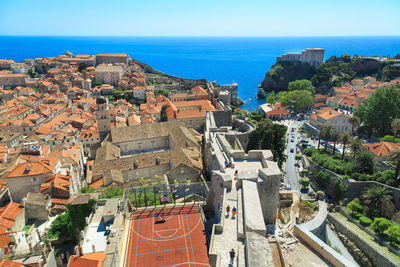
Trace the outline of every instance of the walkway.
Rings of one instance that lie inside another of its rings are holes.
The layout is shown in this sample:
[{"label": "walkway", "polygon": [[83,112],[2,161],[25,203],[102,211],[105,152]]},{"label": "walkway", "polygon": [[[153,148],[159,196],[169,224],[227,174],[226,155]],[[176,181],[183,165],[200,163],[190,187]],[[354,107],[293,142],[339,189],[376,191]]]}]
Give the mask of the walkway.
[{"label": "walkway", "polygon": [[[231,212],[227,218],[226,216],[222,219],[223,229],[223,233],[214,235],[214,251],[218,252],[220,259],[220,267],[226,267],[231,266],[233,267],[240,266],[244,266],[244,260],[245,254],[244,249],[244,245],[243,240],[238,239],[238,231],[237,218],[233,219]],[[236,188],[236,183],[237,182],[233,181],[231,190],[227,192],[225,201],[225,205],[229,205],[232,211],[233,207],[238,207],[238,191]],[[230,261],[229,252],[233,248],[236,252],[237,257],[239,254],[239,259],[240,263],[237,262],[237,258],[235,258],[234,264],[230,266]],[[222,211],[223,215],[226,215],[226,206],[224,206]],[[241,215],[243,213],[239,211],[238,215]]]}]

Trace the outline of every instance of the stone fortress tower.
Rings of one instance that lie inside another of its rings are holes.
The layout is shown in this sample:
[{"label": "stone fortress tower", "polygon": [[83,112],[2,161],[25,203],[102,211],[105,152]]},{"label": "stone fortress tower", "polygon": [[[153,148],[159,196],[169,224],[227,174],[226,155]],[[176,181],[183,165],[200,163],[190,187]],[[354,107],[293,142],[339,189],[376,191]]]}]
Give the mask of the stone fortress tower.
[{"label": "stone fortress tower", "polygon": [[277,58],[276,62],[287,61],[293,62],[295,61],[307,63],[314,67],[318,67],[323,62],[325,49],[321,48],[308,48],[299,53],[288,53],[278,57]]},{"label": "stone fortress tower", "polygon": [[98,130],[100,135],[100,140],[101,142],[110,134],[111,130],[110,113],[108,107],[108,99],[107,99],[103,97],[100,97],[96,99],[97,108],[96,111],[96,117],[98,126]]}]

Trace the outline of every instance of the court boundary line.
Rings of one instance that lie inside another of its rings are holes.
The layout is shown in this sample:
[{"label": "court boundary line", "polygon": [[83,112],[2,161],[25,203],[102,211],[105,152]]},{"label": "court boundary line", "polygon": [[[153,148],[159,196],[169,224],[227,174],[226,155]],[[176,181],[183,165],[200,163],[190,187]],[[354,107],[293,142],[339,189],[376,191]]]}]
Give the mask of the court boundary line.
[{"label": "court boundary line", "polygon": [[[186,250],[185,248],[186,252],[188,261],[190,261],[189,253],[188,249],[187,240],[186,242],[186,237],[184,237],[185,244]],[[182,220],[183,222],[183,220],[182,216],[179,215]],[[184,235],[185,234],[185,230],[183,226]],[[190,267],[190,263],[189,262],[189,267]],[[190,230],[189,228],[188,231]]]},{"label": "court boundary line", "polygon": [[[155,223],[155,217],[153,217],[152,220],[153,224],[152,225],[152,230],[154,234],[155,232],[158,236],[158,234],[157,232],[170,231],[175,230],[175,233],[179,230],[181,229],[181,225],[180,220],[178,220],[179,224],[179,227],[174,229],[162,230],[155,231],[154,227]],[[167,220],[165,220],[166,222],[173,219],[172,218],[172,216],[170,215],[167,216],[171,216],[171,218],[170,218]],[[159,235],[161,238],[162,236]]]},{"label": "court boundary line", "polygon": [[[195,254],[193,249],[193,245],[190,232],[189,231],[190,244],[192,250],[193,258],[193,262],[196,262],[195,259]],[[190,230],[190,228],[187,216],[186,214],[186,220],[188,228],[188,230]],[[195,264],[196,267],[196,263]],[[190,264],[189,265],[190,267]]]},{"label": "court boundary line", "polygon": [[[189,234],[190,233],[199,226],[200,222],[202,222],[201,217],[200,217],[196,226],[192,228],[189,232],[183,235],[174,237],[175,238],[159,238],[153,239],[155,238],[149,238],[144,236],[140,234],[134,229],[133,228],[133,232],[139,237],[139,236],[144,240],[139,240],[142,241],[170,241],[175,240],[179,238],[183,237]],[[178,216],[180,216],[179,214]]]}]

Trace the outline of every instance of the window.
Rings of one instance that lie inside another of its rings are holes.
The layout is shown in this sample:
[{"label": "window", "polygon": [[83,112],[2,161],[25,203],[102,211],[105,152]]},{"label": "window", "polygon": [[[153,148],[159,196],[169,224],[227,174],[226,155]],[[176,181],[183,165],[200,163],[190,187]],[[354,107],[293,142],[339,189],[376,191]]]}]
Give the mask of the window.
[{"label": "window", "polygon": [[184,172],[184,167],[181,167],[180,173],[183,174]]},{"label": "window", "polygon": [[37,180],[37,177],[32,177],[31,180],[33,182],[37,182],[38,178]]}]

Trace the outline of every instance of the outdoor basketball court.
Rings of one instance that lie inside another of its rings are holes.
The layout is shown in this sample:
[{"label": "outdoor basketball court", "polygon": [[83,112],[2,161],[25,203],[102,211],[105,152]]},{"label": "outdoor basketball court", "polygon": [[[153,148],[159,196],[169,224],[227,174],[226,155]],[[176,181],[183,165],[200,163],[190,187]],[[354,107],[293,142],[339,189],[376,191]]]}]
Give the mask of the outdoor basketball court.
[{"label": "outdoor basketball court", "polygon": [[166,267],[169,266],[209,266],[208,259],[206,240],[203,223],[197,205],[191,205],[187,206],[179,206],[159,208],[149,208],[135,211],[132,215],[125,266],[147,267],[160,266]]}]

